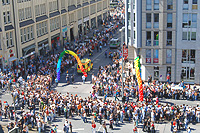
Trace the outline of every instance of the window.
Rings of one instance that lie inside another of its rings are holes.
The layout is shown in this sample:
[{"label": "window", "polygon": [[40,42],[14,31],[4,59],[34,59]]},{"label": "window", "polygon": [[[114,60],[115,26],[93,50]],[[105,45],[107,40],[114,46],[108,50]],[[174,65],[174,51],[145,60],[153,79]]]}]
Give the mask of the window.
[{"label": "window", "polygon": [[189,63],[194,64],[195,62],[195,50],[182,50],[182,63]]},{"label": "window", "polygon": [[167,41],[166,45],[168,46],[172,46],[172,31],[167,31]]},{"label": "window", "polygon": [[146,63],[151,63],[151,49],[146,49]]},{"label": "window", "polygon": [[188,0],[183,0],[183,10],[188,10]]},{"label": "window", "polygon": [[183,32],[182,35],[182,40],[192,41],[190,40],[195,41],[196,41],[196,32],[186,31],[188,32]]},{"label": "window", "polygon": [[6,40],[7,48],[9,48],[9,33],[6,33]]},{"label": "window", "polygon": [[7,13],[3,12],[4,22],[4,24],[7,24],[6,18],[6,14]]},{"label": "window", "polygon": [[182,27],[185,28],[196,28],[197,26],[197,14],[195,13],[191,14],[185,13],[183,15],[183,20]]},{"label": "window", "polygon": [[154,32],[154,46],[158,46],[159,44],[159,33],[158,32]]},{"label": "window", "polygon": [[2,5],[6,5],[10,4],[10,0],[2,0]]},{"label": "window", "polygon": [[9,10],[7,13],[7,22],[10,23],[11,23],[10,14]]},{"label": "window", "polygon": [[171,49],[167,49],[166,52],[166,62],[167,64],[171,64],[172,62],[172,50]]},{"label": "window", "polygon": [[193,10],[197,10],[198,9],[197,0],[192,0],[192,8]]},{"label": "window", "polygon": [[26,28],[24,28],[24,41],[26,42],[27,41],[26,38]]},{"label": "window", "polygon": [[167,0],[167,10],[173,10],[173,0]]},{"label": "window", "polygon": [[65,0],[61,0],[61,9],[65,9]]},{"label": "window", "polygon": [[170,77],[170,82],[171,80],[171,66],[167,66],[166,75],[169,75]]},{"label": "window", "polygon": [[30,27],[27,27],[27,39],[30,40]]},{"label": "window", "polygon": [[151,15],[152,14],[148,13],[146,15],[146,28],[151,28]]},{"label": "window", "polygon": [[153,58],[153,63],[159,63],[159,49],[154,49]]},{"label": "window", "polygon": [[13,43],[13,35],[11,31],[10,34],[10,46],[11,46],[15,45]]},{"label": "window", "polygon": [[159,28],[159,14],[154,14],[154,28]]},{"label": "window", "polygon": [[154,68],[154,80],[159,80],[159,67],[157,66],[155,67]]},{"label": "window", "polygon": [[167,16],[167,28],[172,28],[172,13],[168,13]]},{"label": "window", "polygon": [[154,10],[159,10],[159,0],[154,0]]},{"label": "window", "polygon": [[193,67],[182,67],[181,76],[181,80],[183,80],[184,82],[184,80],[188,81],[195,80],[195,68]]},{"label": "window", "polygon": [[152,0],[146,0],[146,10],[152,10]]},{"label": "window", "polygon": [[[22,44],[32,40],[34,39],[33,36],[33,26],[28,27],[23,29],[20,29],[21,42]],[[37,29],[37,26],[36,27]]]},{"label": "window", "polygon": [[147,31],[146,34],[146,36],[147,38],[146,37],[147,41],[146,46],[151,46],[151,31]]},{"label": "window", "polygon": [[55,30],[59,29],[60,25],[59,21],[59,17],[55,18],[54,18],[50,20],[50,30],[51,32]]}]

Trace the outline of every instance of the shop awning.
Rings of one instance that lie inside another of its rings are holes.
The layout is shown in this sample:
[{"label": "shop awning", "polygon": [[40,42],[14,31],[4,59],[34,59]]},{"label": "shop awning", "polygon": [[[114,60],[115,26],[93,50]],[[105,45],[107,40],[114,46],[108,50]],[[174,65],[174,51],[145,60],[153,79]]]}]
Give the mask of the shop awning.
[{"label": "shop awning", "polygon": [[12,57],[7,60],[10,62],[17,60],[17,58],[16,57]]}]

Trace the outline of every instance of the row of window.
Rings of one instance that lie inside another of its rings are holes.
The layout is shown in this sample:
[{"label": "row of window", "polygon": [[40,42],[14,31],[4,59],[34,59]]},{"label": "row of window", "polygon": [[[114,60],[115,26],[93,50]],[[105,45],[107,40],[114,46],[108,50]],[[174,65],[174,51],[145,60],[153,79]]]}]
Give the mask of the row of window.
[{"label": "row of window", "polygon": [[[152,14],[151,13],[147,13],[146,16],[146,28],[151,28],[152,26]],[[154,17],[153,20],[154,20],[153,25],[154,28],[159,28],[159,14],[158,13],[154,13],[153,16]],[[167,16],[167,28],[172,28],[173,14],[172,13],[168,13]]]},{"label": "row of window", "polygon": [[26,7],[28,8],[19,9],[18,11],[19,17],[19,21],[22,21],[28,19],[32,17],[31,8],[32,7]]},{"label": "row of window", "polygon": [[[172,49],[166,49],[166,64],[171,64],[172,62]],[[153,63],[159,63],[159,49],[153,49]],[[151,64],[152,62],[151,58],[152,59],[151,57],[152,49],[146,49],[146,63],[147,63]]]},{"label": "row of window", "polygon": [[44,35],[48,33],[47,26],[47,21],[40,23],[36,25],[37,37],[43,36]]},{"label": "row of window", "polygon": [[[159,75],[159,67],[157,66],[155,66],[153,71],[154,71],[154,80],[159,80],[162,79],[162,75]],[[166,75],[171,75],[171,66],[167,66],[167,68],[166,68]],[[172,78],[170,77],[170,78]],[[172,80],[170,79],[170,80]]]},{"label": "row of window", "polygon": [[10,4],[10,0],[2,0],[2,5],[6,5]]},{"label": "row of window", "polygon": [[159,0],[150,0],[146,0],[146,10],[152,10],[152,1],[154,2],[154,10],[159,10]]},{"label": "row of window", "polygon": [[50,30],[51,32],[60,28],[60,21],[59,23],[60,19],[59,17],[56,18],[54,18],[50,20]]},{"label": "row of window", "polygon": [[[159,46],[159,33],[160,32],[156,31],[154,32],[153,33],[153,37],[154,35],[153,40],[153,46]],[[146,40],[146,46],[151,46],[152,44],[152,42],[151,31],[147,31],[146,34],[146,38],[147,42]],[[167,35],[166,46],[172,46],[172,31],[167,31]]]},{"label": "row of window", "polygon": [[38,16],[46,14],[46,7],[45,2],[44,4],[36,5],[35,8],[35,16]]},{"label": "row of window", "polygon": [[189,10],[190,7],[188,6],[191,5],[191,9],[193,10],[197,10],[198,9],[198,5],[196,4],[198,4],[197,0],[193,0],[191,1],[192,3],[190,5],[189,0],[183,0],[183,10]]},{"label": "row of window", "polygon": [[11,21],[10,12],[8,10],[7,12],[3,12],[4,22],[4,24],[8,24],[12,22]]},{"label": "row of window", "polygon": [[30,26],[22,29],[20,29],[21,41],[22,44],[32,40],[34,39],[33,26]]}]

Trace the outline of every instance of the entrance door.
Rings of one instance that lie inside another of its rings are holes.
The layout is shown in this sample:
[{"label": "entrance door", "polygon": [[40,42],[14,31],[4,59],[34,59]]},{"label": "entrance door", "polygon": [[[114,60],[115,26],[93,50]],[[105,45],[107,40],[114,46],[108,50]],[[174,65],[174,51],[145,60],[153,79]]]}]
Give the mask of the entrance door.
[{"label": "entrance door", "polygon": [[70,38],[72,42],[74,39],[73,27],[72,29],[71,27],[70,32]]}]

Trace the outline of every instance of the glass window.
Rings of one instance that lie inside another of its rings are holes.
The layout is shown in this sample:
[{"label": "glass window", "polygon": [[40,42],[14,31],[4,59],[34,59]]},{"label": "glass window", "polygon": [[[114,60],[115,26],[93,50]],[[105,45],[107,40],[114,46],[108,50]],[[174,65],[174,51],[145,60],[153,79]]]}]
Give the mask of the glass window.
[{"label": "glass window", "polygon": [[6,40],[7,48],[9,48],[9,35],[10,34],[6,33]]},{"label": "glass window", "polygon": [[159,14],[154,14],[154,28],[159,28]]},{"label": "glass window", "polygon": [[20,29],[21,38],[21,42],[23,42],[23,31],[24,30]]},{"label": "glass window", "polygon": [[159,10],[159,0],[154,0],[154,10]]},{"label": "glass window", "polygon": [[197,0],[192,0],[192,4],[197,4]]},{"label": "glass window", "polygon": [[146,0],[146,10],[152,10],[152,0]]},{"label": "glass window", "polygon": [[172,10],[173,8],[173,0],[167,0],[167,10]]},{"label": "glass window", "polygon": [[4,22],[4,24],[7,24],[6,18],[6,14],[7,13],[3,12]]},{"label": "glass window", "polygon": [[168,13],[167,16],[167,28],[172,28],[172,13]]},{"label": "glass window", "polygon": [[7,12],[7,22],[10,23],[11,21],[10,16],[10,12]]},{"label": "glass window", "polygon": [[188,0],[183,0],[183,10],[188,10]]},{"label": "glass window", "polygon": [[146,28],[151,28],[151,13],[147,13],[146,16]]},{"label": "glass window", "polygon": [[167,64],[171,64],[172,62],[172,50],[171,49],[167,49],[166,54],[166,62]]},{"label": "glass window", "polygon": [[27,27],[27,40],[30,40],[30,27]]},{"label": "glass window", "polygon": [[167,31],[167,46],[172,46],[172,31]]},{"label": "glass window", "polygon": [[159,61],[159,50],[158,49],[154,49],[153,59],[153,63],[158,63]]},{"label": "glass window", "polygon": [[196,32],[191,32],[191,40],[196,40]]},{"label": "glass window", "polygon": [[151,63],[151,49],[146,49],[146,63]]},{"label": "glass window", "polygon": [[24,41],[26,42],[27,41],[26,38],[26,28],[24,28]]},{"label": "glass window", "polygon": [[33,27],[32,25],[30,31],[31,35],[31,39],[35,38],[34,37],[33,32]]},{"label": "glass window", "polygon": [[196,13],[194,14],[193,12],[192,17],[192,22],[191,27],[193,28],[197,28],[197,14]]},{"label": "glass window", "polygon": [[159,44],[159,33],[158,32],[154,32],[154,46],[158,46]]},{"label": "glass window", "polygon": [[146,37],[147,41],[146,46],[151,46],[151,31],[147,31],[146,34],[146,36],[147,38]]},{"label": "glass window", "polygon": [[10,46],[13,46],[13,36],[11,31],[10,34]]}]

